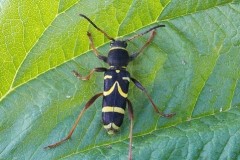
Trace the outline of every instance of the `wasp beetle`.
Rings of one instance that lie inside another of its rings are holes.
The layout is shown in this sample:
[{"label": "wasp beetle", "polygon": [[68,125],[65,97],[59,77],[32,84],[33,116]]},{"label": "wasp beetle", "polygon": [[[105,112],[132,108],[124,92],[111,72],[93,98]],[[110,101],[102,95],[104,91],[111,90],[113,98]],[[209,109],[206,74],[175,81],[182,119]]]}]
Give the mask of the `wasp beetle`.
[{"label": "wasp beetle", "polygon": [[[128,109],[130,121],[129,142],[129,146],[128,159],[132,159],[132,142],[133,118],[133,110],[131,101],[127,98],[128,94],[129,82],[132,81],[139,89],[143,91],[150,101],[155,111],[159,114],[164,117],[171,117],[175,114],[164,114],[159,110],[146,90],[139,81],[130,76],[130,73],[126,70],[128,63],[134,60],[150,43],[153,39],[156,33],[154,29],[161,27],[165,27],[165,25],[158,25],[140,34],[137,34],[132,37],[125,40],[116,40],[109,35],[94,24],[89,18],[82,14],[79,15],[86,19],[90,23],[99,31],[103,33],[110,41],[110,49],[107,57],[100,55],[93,42],[92,38],[91,33],[87,32],[91,47],[98,58],[106,63],[111,67],[107,68],[99,67],[91,70],[87,76],[83,76],[76,71],[73,71],[73,74],[78,78],[82,80],[89,80],[94,72],[104,72],[104,91],[95,95],[89,100],[81,111],[76,120],[69,133],[65,138],[58,142],[50,145],[44,148],[53,148],[61,144],[65,141],[69,139],[72,135],[75,129],[83,114],[94,102],[98,97],[103,96],[102,107],[102,119],[104,127],[107,130],[108,134],[113,134],[118,131],[123,121],[126,106],[128,106]],[[127,50],[127,42],[132,40],[149,32],[152,32],[148,40],[137,52],[130,55]]]}]

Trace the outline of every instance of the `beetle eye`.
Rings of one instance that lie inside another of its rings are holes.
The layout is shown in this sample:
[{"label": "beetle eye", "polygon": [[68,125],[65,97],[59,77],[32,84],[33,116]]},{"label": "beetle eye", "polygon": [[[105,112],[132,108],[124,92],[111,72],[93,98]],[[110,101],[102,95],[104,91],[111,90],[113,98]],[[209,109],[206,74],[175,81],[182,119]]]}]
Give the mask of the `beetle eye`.
[{"label": "beetle eye", "polygon": [[113,45],[113,41],[111,41],[110,44],[111,47]]}]

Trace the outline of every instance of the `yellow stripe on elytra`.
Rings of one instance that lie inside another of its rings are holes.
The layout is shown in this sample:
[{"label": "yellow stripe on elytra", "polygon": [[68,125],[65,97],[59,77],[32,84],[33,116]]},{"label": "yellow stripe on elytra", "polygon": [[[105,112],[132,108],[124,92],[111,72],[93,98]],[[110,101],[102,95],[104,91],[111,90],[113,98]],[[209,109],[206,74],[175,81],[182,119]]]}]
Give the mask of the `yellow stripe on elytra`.
[{"label": "yellow stripe on elytra", "polygon": [[106,96],[110,95],[113,91],[115,87],[116,83],[116,81],[111,88],[107,91],[105,91],[104,90],[103,95]]},{"label": "yellow stripe on elytra", "polygon": [[106,129],[110,129],[111,127],[111,123],[108,123],[110,124],[104,125],[105,130]]},{"label": "yellow stripe on elytra", "polygon": [[104,79],[111,79],[113,77],[111,75],[108,75],[104,76]]},{"label": "yellow stripe on elytra", "polygon": [[106,96],[110,95],[113,91],[116,85],[117,85],[118,91],[121,96],[125,98],[126,98],[128,94],[123,92],[117,80],[113,85],[108,91],[104,91],[103,94],[105,96]]},{"label": "yellow stripe on elytra", "polygon": [[118,87],[118,91],[121,96],[125,98],[126,98],[128,94],[123,92],[118,82],[117,81]]},{"label": "yellow stripe on elytra", "polygon": [[122,77],[123,80],[128,80],[130,83],[130,78],[128,77]]},{"label": "yellow stripe on elytra", "polygon": [[102,109],[102,112],[115,112],[123,114],[125,114],[125,112],[123,108],[119,107],[108,106],[104,106]]},{"label": "yellow stripe on elytra", "polygon": [[110,124],[104,125],[105,130],[106,129],[111,129],[112,128],[116,130],[119,130],[120,127],[119,127],[113,123],[108,123]]},{"label": "yellow stripe on elytra", "polygon": [[110,51],[112,50],[119,49],[126,50],[127,52],[126,48],[120,47],[112,47],[111,46]]}]

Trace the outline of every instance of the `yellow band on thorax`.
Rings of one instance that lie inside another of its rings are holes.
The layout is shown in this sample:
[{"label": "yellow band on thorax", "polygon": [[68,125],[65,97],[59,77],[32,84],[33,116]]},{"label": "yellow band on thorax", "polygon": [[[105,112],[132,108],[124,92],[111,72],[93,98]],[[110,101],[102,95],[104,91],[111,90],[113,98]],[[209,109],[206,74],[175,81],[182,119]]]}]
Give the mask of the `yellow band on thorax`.
[{"label": "yellow band on thorax", "polygon": [[120,47],[112,47],[111,46],[110,51],[112,50],[119,49],[126,50],[127,52],[126,48]]}]

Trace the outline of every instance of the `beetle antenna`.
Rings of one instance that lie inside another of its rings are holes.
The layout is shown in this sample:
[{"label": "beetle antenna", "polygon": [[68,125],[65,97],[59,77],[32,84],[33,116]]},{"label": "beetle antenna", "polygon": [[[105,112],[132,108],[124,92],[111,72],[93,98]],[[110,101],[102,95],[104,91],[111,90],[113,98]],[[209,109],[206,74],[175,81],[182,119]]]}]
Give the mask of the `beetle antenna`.
[{"label": "beetle antenna", "polygon": [[127,39],[124,41],[130,41],[134,39],[147,33],[157,28],[161,27],[165,27],[165,25],[158,25],[156,26],[155,26],[144,32],[139,34],[134,35],[134,36]]},{"label": "beetle antenna", "polygon": [[109,39],[113,41],[115,41],[115,39],[111,37],[105,32],[103,30],[96,26],[96,24],[95,24],[86,16],[82,14],[79,14],[80,16],[84,18],[88,21],[90,22],[88,23],[91,23],[97,30],[101,32]]}]

